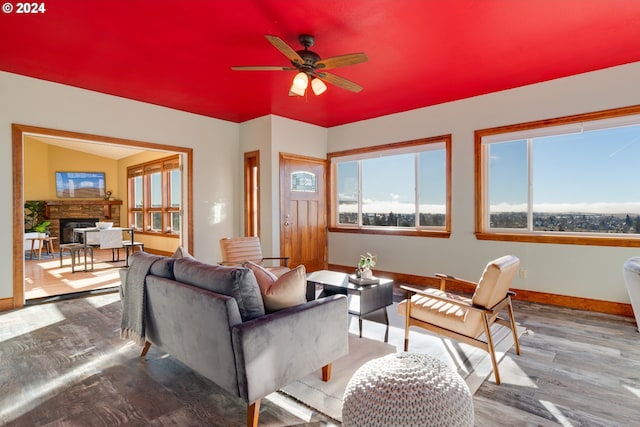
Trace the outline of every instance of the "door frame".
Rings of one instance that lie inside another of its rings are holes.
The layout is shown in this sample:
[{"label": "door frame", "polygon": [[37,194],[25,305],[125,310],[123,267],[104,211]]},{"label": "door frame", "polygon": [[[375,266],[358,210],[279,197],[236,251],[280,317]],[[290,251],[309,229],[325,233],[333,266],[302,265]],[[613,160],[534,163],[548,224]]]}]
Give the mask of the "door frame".
[{"label": "door frame", "polygon": [[186,180],[187,195],[182,199],[186,201],[187,230],[185,231],[188,251],[193,254],[193,149],[184,147],[166,145],[140,141],[46,128],[19,124],[12,124],[12,158],[13,180],[12,184],[13,196],[13,219],[12,223],[13,235],[13,297],[5,299],[0,299],[0,311],[24,307],[25,302],[24,277],[24,248],[23,244],[24,222],[24,134],[32,134],[79,140],[89,143],[97,143],[119,145],[145,149],[176,152],[184,156],[187,169]]},{"label": "door frame", "polygon": [[[260,236],[260,150],[253,151],[244,153],[244,236]],[[256,174],[253,173],[253,168],[257,169]],[[255,216],[255,222],[253,219]]]}]

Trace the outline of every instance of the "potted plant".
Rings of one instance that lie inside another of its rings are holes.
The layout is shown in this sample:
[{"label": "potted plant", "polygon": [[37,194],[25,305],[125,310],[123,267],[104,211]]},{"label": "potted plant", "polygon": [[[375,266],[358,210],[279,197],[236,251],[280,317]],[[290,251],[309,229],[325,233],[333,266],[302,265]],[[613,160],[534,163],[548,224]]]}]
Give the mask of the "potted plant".
[{"label": "potted plant", "polygon": [[49,231],[50,221],[46,220],[44,216],[44,209],[46,205],[46,201],[28,201],[24,203],[25,215],[25,232],[35,232],[47,235]]},{"label": "potted plant", "polygon": [[373,276],[372,269],[376,264],[377,257],[368,252],[367,251],[366,255],[360,255],[360,259],[358,263],[358,268],[360,272],[360,277],[363,279],[371,279]]}]

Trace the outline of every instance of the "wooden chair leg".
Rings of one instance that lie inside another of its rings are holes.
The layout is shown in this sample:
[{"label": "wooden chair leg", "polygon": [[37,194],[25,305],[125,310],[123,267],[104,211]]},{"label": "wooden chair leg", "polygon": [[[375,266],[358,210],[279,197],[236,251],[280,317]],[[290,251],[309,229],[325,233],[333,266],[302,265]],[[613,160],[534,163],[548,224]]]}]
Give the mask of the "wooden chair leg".
[{"label": "wooden chair leg", "polygon": [[513,309],[510,297],[509,296],[508,303],[508,313],[510,320],[511,327],[514,340],[515,348],[517,356],[518,355],[520,355],[520,349],[518,336],[516,326]]},{"label": "wooden chair leg", "polygon": [[146,356],[147,353],[151,345],[152,344],[148,341],[146,341],[144,345],[143,349],[140,356],[141,358],[145,356]]},{"label": "wooden chair leg", "polygon": [[328,364],[322,367],[322,381],[327,382],[329,381],[331,377],[332,365],[331,363]]},{"label": "wooden chair leg", "polygon": [[487,350],[491,357],[493,368],[494,375],[496,380],[496,384],[499,385],[500,383],[500,379],[496,356],[492,337],[486,314],[483,314],[482,316],[485,333],[487,341]]},{"label": "wooden chair leg", "polygon": [[247,427],[258,427],[259,412],[261,400],[258,400],[248,406],[247,411]]},{"label": "wooden chair leg", "polygon": [[405,326],[404,347],[404,351],[407,352],[408,351],[409,343],[409,337],[410,319],[411,311],[410,313],[411,301],[411,295],[408,291],[407,293],[405,309]]}]

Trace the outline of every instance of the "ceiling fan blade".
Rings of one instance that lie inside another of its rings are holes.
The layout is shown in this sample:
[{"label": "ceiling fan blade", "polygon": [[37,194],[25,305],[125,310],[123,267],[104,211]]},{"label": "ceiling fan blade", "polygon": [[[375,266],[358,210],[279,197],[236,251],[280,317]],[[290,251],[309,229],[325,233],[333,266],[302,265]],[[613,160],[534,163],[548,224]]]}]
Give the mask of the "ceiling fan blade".
[{"label": "ceiling fan blade", "polygon": [[232,66],[231,68],[232,70],[249,71],[283,71],[294,70],[296,69],[292,67],[272,66]]},{"label": "ceiling fan blade", "polygon": [[363,53],[354,53],[352,54],[348,54],[337,56],[332,57],[320,60],[316,64],[317,69],[328,69],[352,65],[368,61],[367,55]]},{"label": "ceiling fan blade", "polygon": [[292,48],[283,41],[279,37],[270,35],[265,35],[268,41],[282,53],[290,60],[295,63],[302,64],[305,62],[301,56]]},{"label": "ceiling fan blade", "polygon": [[316,76],[322,80],[323,80],[337,86],[353,92],[360,92],[363,88],[359,85],[351,81],[333,74],[327,73],[315,73]]}]

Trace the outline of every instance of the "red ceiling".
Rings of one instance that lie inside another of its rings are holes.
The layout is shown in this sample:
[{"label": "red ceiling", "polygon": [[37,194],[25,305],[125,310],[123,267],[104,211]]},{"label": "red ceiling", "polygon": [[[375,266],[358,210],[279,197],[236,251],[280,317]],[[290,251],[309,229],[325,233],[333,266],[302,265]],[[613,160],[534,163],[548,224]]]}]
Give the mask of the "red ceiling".
[{"label": "red ceiling", "polygon": [[[46,12],[37,14],[16,14],[17,1],[7,0],[15,6],[12,13],[0,13],[0,70],[75,86],[235,122],[272,114],[328,127],[618,65],[640,61],[640,0],[632,0],[183,0],[166,1],[154,0],[44,0]],[[365,51],[370,61],[332,71],[365,87],[357,94],[331,85],[322,96],[288,97],[293,71],[231,71],[233,65],[290,65],[287,59],[264,38],[265,34],[276,35],[298,50],[297,34],[308,33],[317,37],[313,50],[323,57]]]}]

